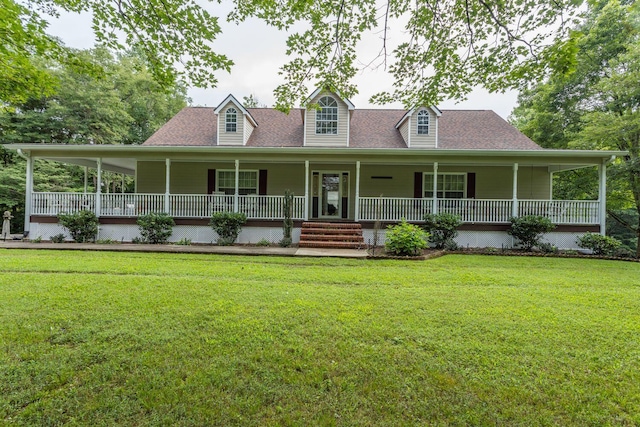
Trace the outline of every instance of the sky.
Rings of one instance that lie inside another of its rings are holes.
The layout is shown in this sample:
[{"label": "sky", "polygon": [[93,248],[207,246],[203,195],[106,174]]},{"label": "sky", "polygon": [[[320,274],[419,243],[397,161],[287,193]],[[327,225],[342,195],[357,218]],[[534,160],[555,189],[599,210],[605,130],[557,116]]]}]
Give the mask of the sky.
[{"label": "sky", "polygon": [[[236,63],[229,73],[221,71],[217,74],[218,86],[212,89],[190,88],[188,94],[194,106],[217,106],[227,95],[232,94],[241,101],[244,96],[252,94],[263,104],[271,106],[274,102],[273,91],[282,81],[277,71],[289,60],[285,54],[287,33],[268,26],[258,19],[249,20],[238,25],[221,20],[222,33],[213,44],[215,52],[225,54]],[[66,45],[75,48],[85,49],[93,47],[94,39],[89,15],[62,13],[58,19],[50,19],[49,33],[62,39]],[[437,106],[441,109],[454,109],[493,110],[506,120],[517,103],[517,91],[510,91],[504,94],[490,93],[478,87],[468,97],[467,101],[446,100]],[[357,75],[354,81],[360,93],[349,100],[358,108],[402,108],[401,103],[387,104],[382,106],[369,103],[369,98],[374,94],[383,90],[391,89],[392,77],[382,69],[364,69]],[[371,33],[364,36],[358,51],[364,62],[372,60],[380,49],[381,41],[379,34]],[[227,12],[224,5],[206,3],[211,14],[218,16],[226,16]],[[388,34],[391,42],[402,39],[402,34],[399,30]]]}]

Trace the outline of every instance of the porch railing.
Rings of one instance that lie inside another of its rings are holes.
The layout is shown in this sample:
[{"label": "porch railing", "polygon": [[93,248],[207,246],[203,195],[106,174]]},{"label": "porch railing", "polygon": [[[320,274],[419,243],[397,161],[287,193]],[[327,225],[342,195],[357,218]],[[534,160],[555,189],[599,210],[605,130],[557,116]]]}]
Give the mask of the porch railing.
[{"label": "porch railing", "polygon": [[[542,200],[518,200],[518,216],[539,215],[547,217],[556,224],[594,225],[600,222],[598,201]],[[408,221],[422,221],[425,215],[432,212],[433,206],[433,199],[424,198],[420,199],[406,198],[371,197],[361,197],[359,207],[360,215],[359,219],[363,221],[399,221],[404,218]],[[513,200],[481,199],[438,199],[438,212],[459,215],[464,223],[508,223],[513,213]]]},{"label": "porch railing", "polygon": [[[599,201],[544,200],[517,200],[518,216],[539,215],[547,217],[556,224],[594,225],[600,223]],[[403,219],[416,222],[422,221],[425,214],[433,212],[433,199],[419,198],[359,197],[359,220],[394,222]],[[459,215],[465,223],[508,223],[513,211],[513,200],[477,199],[437,199],[438,211]],[[165,212],[167,207],[166,194],[149,194],[111,193],[100,195],[100,212],[95,212],[102,217],[135,217],[153,212]],[[185,218],[209,218],[213,212],[234,211],[234,195],[171,194],[168,200],[169,214],[174,217]],[[92,193],[33,192],[31,197],[32,215],[55,216],[61,213],[69,213],[85,210],[96,211],[96,195]],[[251,219],[279,220],[284,218],[284,196],[260,195],[238,196],[238,211],[245,213]],[[293,219],[300,220],[305,218],[305,196],[295,196],[293,206]]]},{"label": "porch railing", "polygon": [[518,216],[533,215],[538,215],[547,217],[555,224],[569,224],[584,225],[597,224],[600,222],[599,205],[599,201],[578,201],[556,200],[520,200],[518,204]]}]

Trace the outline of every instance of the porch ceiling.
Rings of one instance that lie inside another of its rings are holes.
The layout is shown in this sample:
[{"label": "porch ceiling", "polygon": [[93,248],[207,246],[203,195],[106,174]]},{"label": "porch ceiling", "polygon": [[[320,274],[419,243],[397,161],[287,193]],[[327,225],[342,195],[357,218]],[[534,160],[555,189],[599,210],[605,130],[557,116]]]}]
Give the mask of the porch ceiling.
[{"label": "porch ceiling", "polygon": [[238,160],[248,162],[285,163],[299,163],[307,161],[322,163],[354,163],[358,161],[364,164],[431,164],[435,162],[451,165],[506,165],[516,163],[525,166],[531,165],[546,166],[553,172],[597,165],[603,162],[627,154],[621,151],[565,150],[487,150],[449,149],[375,149],[288,147],[284,148],[264,147],[231,147],[129,146],[107,145],[95,146],[69,145],[12,144],[5,148],[21,150],[37,158],[44,158],[72,164],[96,167],[96,158],[102,158],[104,169],[122,173],[133,174],[138,160],[155,161],[163,161],[168,158],[174,161],[205,162]]}]

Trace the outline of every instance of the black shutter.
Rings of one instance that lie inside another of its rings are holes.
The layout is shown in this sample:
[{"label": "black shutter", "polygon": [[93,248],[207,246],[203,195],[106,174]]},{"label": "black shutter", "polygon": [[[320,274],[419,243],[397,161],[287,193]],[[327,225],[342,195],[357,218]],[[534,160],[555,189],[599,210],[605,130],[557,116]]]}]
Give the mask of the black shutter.
[{"label": "black shutter", "polygon": [[207,194],[212,194],[215,190],[216,192],[216,170],[214,169],[209,169],[208,172],[208,181]]},{"label": "black shutter", "polygon": [[476,196],[476,173],[468,173],[467,176],[467,198],[475,198]]},{"label": "black shutter", "polygon": [[259,170],[259,183],[258,194],[261,195],[266,195],[267,193],[267,170]]},{"label": "black shutter", "polygon": [[423,192],[423,173],[421,172],[415,172],[414,177],[414,198],[422,198],[424,193]]}]

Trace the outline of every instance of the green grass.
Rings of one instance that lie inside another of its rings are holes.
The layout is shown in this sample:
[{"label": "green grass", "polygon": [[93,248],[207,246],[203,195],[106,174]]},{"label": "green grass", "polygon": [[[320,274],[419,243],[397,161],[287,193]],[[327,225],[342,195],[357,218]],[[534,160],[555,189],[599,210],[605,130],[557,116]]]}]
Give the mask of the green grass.
[{"label": "green grass", "polygon": [[0,250],[0,424],[33,425],[339,425],[343,426],[466,425],[640,425],[640,264],[595,260],[483,256],[449,256],[427,261],[382,261],[199,255]]}]

